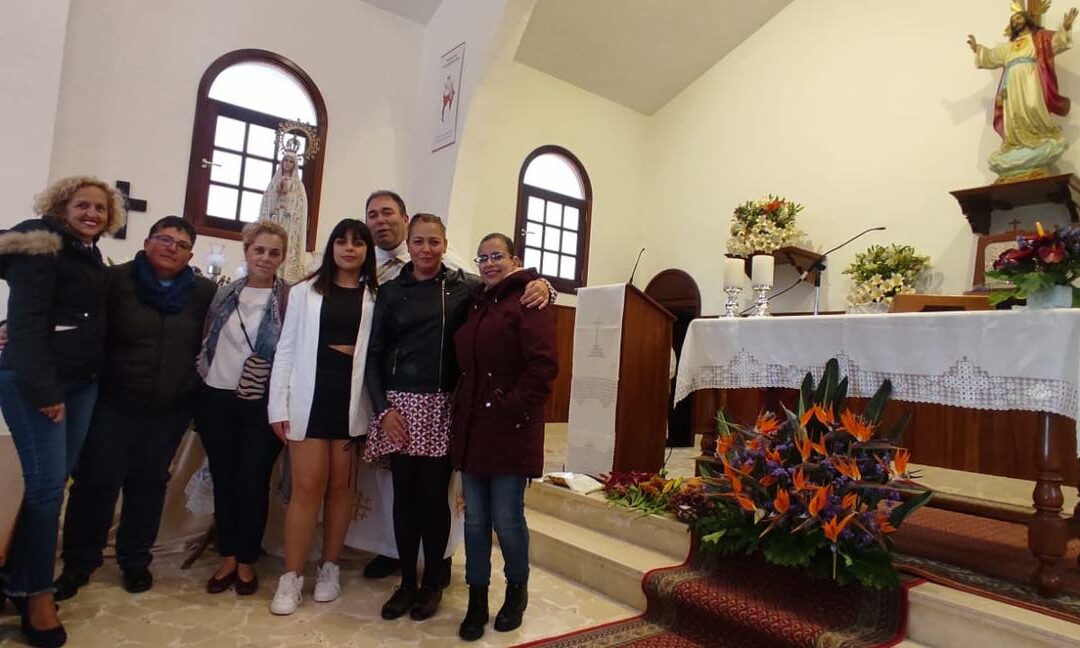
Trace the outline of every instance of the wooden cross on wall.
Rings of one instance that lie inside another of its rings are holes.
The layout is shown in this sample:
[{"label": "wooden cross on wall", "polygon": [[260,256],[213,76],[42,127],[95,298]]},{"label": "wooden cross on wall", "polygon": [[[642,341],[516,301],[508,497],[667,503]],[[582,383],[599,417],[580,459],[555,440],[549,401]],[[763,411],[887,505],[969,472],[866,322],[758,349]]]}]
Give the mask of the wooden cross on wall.
[{"label": "wooden cross on wall", "polygon": [[[130,197],[130,182],[127,181],[117,180],[114,185],[124,197],[125,208],[128,213],[135,212],[145,213],[148,205],[146,199],[138,199]],[[127,222],[123,227],[114,234],[114,238],[119,239],[126,239]]]}]

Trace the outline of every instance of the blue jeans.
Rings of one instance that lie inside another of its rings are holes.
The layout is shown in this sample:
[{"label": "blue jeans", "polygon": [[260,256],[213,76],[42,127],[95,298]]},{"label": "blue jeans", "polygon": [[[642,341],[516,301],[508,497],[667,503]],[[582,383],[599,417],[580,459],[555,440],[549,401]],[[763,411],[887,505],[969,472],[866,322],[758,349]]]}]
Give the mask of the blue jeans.
[{"label": "blue jeans", "polygon": [[23,473],[24,491],[22,507],[15,529],[7,565],[4,591],[9,596],[24,597],[53,591],[54,566],[60,513],[66,480],[74,467],[87,432],[97,397],[98,386],[96,381],[72,383],[64,387],[65,420],[55,424],[26,400],[18,390],[14,370],[0,370],[0,410],[12,435]]},{"label": "blue jeans", "polygon": [[529,568],[528,556],[529,534],[524,514],[524,494],[527,478],[515,475],[479,475],[461,472],[465,503],[466,582],[470,585],[489,586],[491,571],[492,529],[496,533],[504,560],[504,573],[508,582],[523,583],[528,582]]}]

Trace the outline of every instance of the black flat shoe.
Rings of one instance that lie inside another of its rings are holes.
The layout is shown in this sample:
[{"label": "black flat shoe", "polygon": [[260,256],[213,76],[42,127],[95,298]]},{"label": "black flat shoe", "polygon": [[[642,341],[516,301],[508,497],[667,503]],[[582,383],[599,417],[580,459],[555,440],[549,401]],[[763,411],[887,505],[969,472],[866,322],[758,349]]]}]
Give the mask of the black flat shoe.
[{"label": "black flat shoe", "polygon": [[399,559],[378,555],[365,566],[363,573],[364,578],[371,579],[380,579],[391,575],[400,569],[400,563]]},{"label": "black flat shoe", "polygon": [[238,577],[234,584],[234,588],[237,595],[244,596],[252,595],[257,592],[259,585],[259,581],[256,574],[250,581],[243,580]]},{"label": "black flat shoe", "polygon": [[58,601],[69,599],[75,596],[80,588],[88,583],[89,579],[89,575],[70,571],[63,571],[54,583],[54,599]]},{"label": "black flat shoe", "polygon": [[420,589],[413,605],[410,610],[410,618],[418,621],[430,618],[437,612],[442,596],[442,588],[429,588],[425,587]]},{"label": "black flat shoe", "polygon": [[21,631],[26,638],[29,645],[39,648],[58,648],[65,645],[67,638],[66,631],[62,624],[52,628],[41,630],[34,628],[31,623],[29,618],[29,614],[25,606],[25,599],[23,599],[23,605],[20,609],[21,613]]},{"label": "black flat shoe", "polygon": [[386,620],[391,620],[399,618],[411,610],[414,605],[419,592],[415,587],[409,588],[398,587],[390,598],[383,606],[381,610],[381,617]]},{"label": "black flat shoe", "polygon": [[220,578],[212,577],[207,581],[206,588],[207,593],[212,594],[218,594],[227,590],[236,583],[238,578],[236,569]]},{"label": "black flat shoe", "polygon": [[123,585],[126,591],[133,594],[144,592],[150,590],[153,584],[153,576],[147,567],[135,567],[121,570],[122,574]]}]

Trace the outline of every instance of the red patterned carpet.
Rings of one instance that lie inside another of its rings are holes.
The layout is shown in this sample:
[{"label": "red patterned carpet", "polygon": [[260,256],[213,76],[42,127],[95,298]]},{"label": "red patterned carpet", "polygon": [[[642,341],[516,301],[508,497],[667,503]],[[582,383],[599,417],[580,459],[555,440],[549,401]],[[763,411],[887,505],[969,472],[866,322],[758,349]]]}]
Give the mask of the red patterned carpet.
[{"label": "red patterned carpet", "polygon": [[1038,563],[1027,547],[1027,531],[1026,526],[925,507],[914,513],[893,537],[898,553],[896,562],[903,570],[941,584],[999,600],[1080,624],[1080,570],[1077,566],[1080,544],[1071,541],[1065,558],[1056,566],[1064,587],[1063,593],[1052,599],[1040,597],[1028,583]]},{"label": "red patterned carpet", "polygon": [[717,567],[683,566],[654,570],[646,575],[643,582],[649,607],[642,616],[561,636],[525,644],[521,647],[568,648],[572,647],[667,648],[777,648],[890,646],[902,640],[906,630],[907,588],[883,592],[811,581],[800,571],[768,565],[759,559],[746,557],[724,561]]}]

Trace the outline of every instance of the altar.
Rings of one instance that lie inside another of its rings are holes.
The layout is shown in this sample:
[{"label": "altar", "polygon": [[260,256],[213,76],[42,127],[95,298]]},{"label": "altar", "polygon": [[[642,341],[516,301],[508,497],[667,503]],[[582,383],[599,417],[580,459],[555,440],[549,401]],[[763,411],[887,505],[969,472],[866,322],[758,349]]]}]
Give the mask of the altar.
[{"label": "altar", "polygon": [[[1062,517],[1063,466],[1067,460],[1075,468],[1075,444],[1067,454],[1052,433],[1051,417],[1080,420],[1080,310],[1000,311],[695,320],[689,329],[678,369],[675,398],[679,401],[698,389],[734,390],[767,388],[797,389],[807,371],[819,376],[829,358],[838,358],[841,376],[848,376],[850,397],[869,397],[886,378],[893,383],[892,399],[909,403],[927,403],[995,412],[1022,411],[1037,413],[1029,428],[1009,430],[1012,435],[1030,440],[1035,463],[1033,508],[1021,513],[980,510],[980,514],[1028,524],[1029,546],[1042,565],[1033,578],[1041,593],[1054,593],[1056,585],[1045,570],[1064,555],[1067,539],[1077,535],[1076,517]],[[915,450],[912,461],[921,461]]]}]

